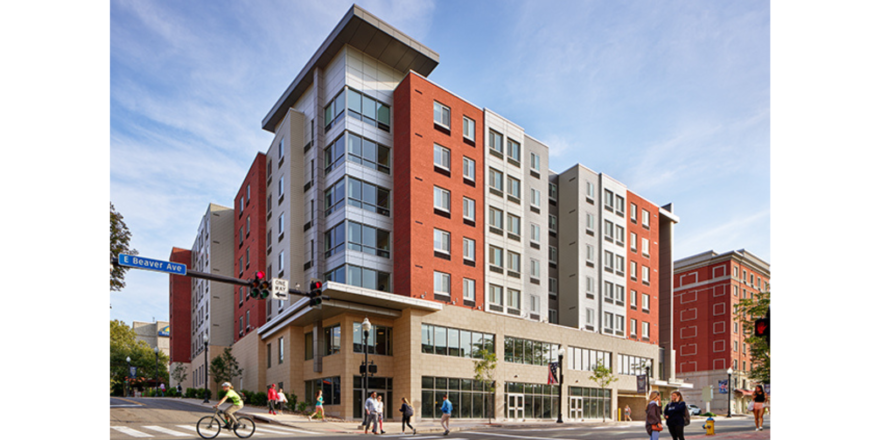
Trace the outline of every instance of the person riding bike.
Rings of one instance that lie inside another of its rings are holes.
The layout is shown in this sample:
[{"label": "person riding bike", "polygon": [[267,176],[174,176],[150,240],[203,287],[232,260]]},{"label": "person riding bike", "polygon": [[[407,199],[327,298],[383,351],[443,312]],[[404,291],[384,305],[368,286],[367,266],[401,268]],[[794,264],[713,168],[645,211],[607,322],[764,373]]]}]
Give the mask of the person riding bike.
[{"label": "person riding bike", "polygon": [[228,382],[224,382],[221,386],[226,395],[212,408],[218,408],[218,406],[222,404],[228,399],[231,401],[231,405],[224,410],[224,413],[228,420],[227,429],[232,429],[241,427],[234,415],[234,413],[243,408],[242,398],[233,390],[232,385]]}]

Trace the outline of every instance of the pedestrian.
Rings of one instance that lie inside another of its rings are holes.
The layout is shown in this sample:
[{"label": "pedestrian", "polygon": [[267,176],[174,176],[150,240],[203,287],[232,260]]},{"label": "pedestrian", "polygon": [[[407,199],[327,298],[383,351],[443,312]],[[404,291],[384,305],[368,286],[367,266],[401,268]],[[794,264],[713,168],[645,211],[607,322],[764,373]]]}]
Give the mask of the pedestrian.
[{"label": "pedestrian", "polygon": [[365,402],[366,422],[364,429],[364,434],[367,434],[368,430],[371,424],[373,426],[372,430],[374,434],[378,434],[377,429],[377,417],[376,410],[377,412],[376,401],[376,393],[375,390]]},{"label": "pedestrian", "polygon": [[752,397],[753,401],[753,411],[756,429],[756,431],[763,431],[763,417],[765,409],[764,406],[767,399],[762,385],[757,385]]},{"label": "pedestrian", "polygon": [[271,386],[267,386],[267,397],[269,409],[269,414],[276,415],[275,408],[275,404],[278,398],[277,393],[275,389],[276,385],[274,384],[269,385]]},{"label": "pedestrian", "polygon": [[181,384],[178,384],[177,389],[178,397],[182,397],[183,393],[182,387]]},{"label": "pedestrian", "polygon": [[450,431],[449,430],[449,421],[451,417],[451,413],[453,409],[452,403],[448,399],[448,395],[444,394],[443,397],[443,403],[441,407],[441,412],[442,414],[440,423],[442,428],[445,430],[444,435],[448,435]]},{"label": "pedestrian", "polygon": [[323,403],[322,390],[318,390],[316,393],[316,401],[315,412],[308,417],[310,421],[314,417],[315,417],[319,412],[322,418],[322,421],[326,421],[323,407]]},{"label": "pedestrian", "polygon": [[625,411],[625,421],[632,421],[631,416],[631,410],[629,406],[627,405],[626,404]]},{"label": "pedestrian", "polygon": [[662,416],[661,418],[662,411],[660,405],[660,393],[657,391],[651,391],[648,404],[646,408],[646,429],[650,439],[653,440],[658,440],[659,438],[660,431],[662,431]]},{"label": "pedestrian", "polygon": [[664,412],[666,423],[673,440],[684,440],[684,428],[689,420],[689,415],[687,406],[682,397],[681,392],[675,391],[671,393],[671,400],[666,406]]},{"label": "pedestrian", "polygon": [[406,398],[401,398],[402,405],[399,411],[403,413],[402,418],[403,419],[402,426],[402,433],[406,434],[405,433],[406,426],[409,426],[415,436],[416,431],[410,423],[411,418],[414,414],[414,410]]},{"label": "pedestrian", "polygon": [[377,415],[379,430],[381,434],[385,434],[383,425],[384,419],[384,405],[383,398],[380,394],[377,398]]},{"label": "pedestrian", "polygon": [[162,383],[161,383],[159,388],[161,393],[161,396],[164,397],[165,395],[165,386],[164,382]]},{"label": "pedestrian", "polygon": [[280,409],[282,416],[283,414],[283,409],[286,405],[288,401],[284,392],[283,391],[280,387],[277,393],[277,404],[279,411]]},{"label": "pedestrian", "polygon": [[227,429],[233,429],[241,426],[238,423],[234,413],[243,408],[243,404],[240,396],[233,390],[232,385],[228,382],[224,382],[221,386],[225,394],[224,397],[212,408],[216,408],[228,399],[231,401],[231,405],[224,410],[224,413],[228,420]]}]

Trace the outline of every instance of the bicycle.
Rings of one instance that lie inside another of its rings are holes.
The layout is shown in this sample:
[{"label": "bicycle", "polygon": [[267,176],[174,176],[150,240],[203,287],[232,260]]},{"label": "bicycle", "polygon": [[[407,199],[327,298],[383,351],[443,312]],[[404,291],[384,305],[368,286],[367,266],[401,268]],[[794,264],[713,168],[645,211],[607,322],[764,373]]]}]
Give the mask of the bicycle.
[{"label": "bicycle", "polygon": [[221,429],[231,429],[238,438],[249,438],[255,433],[255,422],[249,417],[236,415],[239,424],[237,427],[227,428],[229,421],[224,413],[215,407],[213,415],[202,417],[197,423],[197,432],[199,436],[205,439],[212,439],[218,436]]}]

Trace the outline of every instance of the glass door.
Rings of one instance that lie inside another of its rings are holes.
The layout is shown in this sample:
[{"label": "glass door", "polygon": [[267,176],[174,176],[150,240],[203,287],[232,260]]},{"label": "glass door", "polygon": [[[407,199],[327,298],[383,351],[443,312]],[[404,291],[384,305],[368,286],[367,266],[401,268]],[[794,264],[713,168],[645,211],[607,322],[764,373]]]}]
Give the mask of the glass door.
[{"label": "glass door", "polygon": [[508,412],[507,417],[511,420],[520,420],[524,419],[524,394],[508,394]]},{"label": "glass door", "polygon": [[573,420],[583,420],[583,397],[570,397],[570,413],[569,417]]}]

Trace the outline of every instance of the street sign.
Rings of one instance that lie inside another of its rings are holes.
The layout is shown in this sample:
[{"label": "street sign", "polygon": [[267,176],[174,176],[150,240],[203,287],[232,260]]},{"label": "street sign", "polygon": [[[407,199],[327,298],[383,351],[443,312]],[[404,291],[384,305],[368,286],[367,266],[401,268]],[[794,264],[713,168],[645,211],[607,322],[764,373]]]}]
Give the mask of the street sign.
[{"label": "street sign", "polygon": [[273,299],[282,300],[288,300],[289,281],[285,279],[273,278],[271,283],[272,289],[272,295]]},{"label": "street sign", "polygon": [[647,391],[647,375],[637,375],[637,393],[642,394],[646,393]]},{"label": "street sign", "polygon": [[118,261],[118,265],[129,267],[181,275],[186,275],[187,268],[185,264],[171,262],[151,259],[142,257],[124,254],[119,254]]}]

